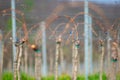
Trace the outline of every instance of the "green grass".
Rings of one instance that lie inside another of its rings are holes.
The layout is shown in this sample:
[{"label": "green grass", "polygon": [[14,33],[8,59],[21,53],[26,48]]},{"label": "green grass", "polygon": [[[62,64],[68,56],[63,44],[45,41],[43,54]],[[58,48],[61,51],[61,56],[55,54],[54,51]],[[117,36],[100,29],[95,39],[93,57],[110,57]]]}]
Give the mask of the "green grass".
[{"label": "green grass", "polygon": [[[9,72],[6,72],[2,74],[2,80],[13,80],[13,73]],[[35,78],[31,76],[24,73],[21,73],[21,80],[35,80]],[[71,76],[70,76],[67,74],[63,74],[59,76],[58,79],[59,80],[72,80]],[[96,74],[92,74],[88,76],[88,80],[99,80],[99,73],[94,73]],[[40,79],[42,80],[55,80],[55,76],[54,75],[50,75],[45,77],[44,76]],[[85,80],[85,76],[83,75],[78,75],[77,78],[77,80]],[[103,72],[102,78],[103,80],[107,80],[106,74],[104,73]],[[116,78],[117,76],[117,79],[115,80],[120,80],[120,74],[117,74]]]},{"label": "green grass", "polygon": [[21,73],[21,80],[35,80],[35,78],[24,73]]},{"label": "green grass", "polygon": [[[13,80],[13,74],[10,72],[4,72],[2,75],[2,80]],[[35,78],[28,75],[24,73],[21,73],[21,80],[35,80]]]},{"label": "green grass", "polygon": [[6,72],[2,74],[2,80],[13,80],[13,74],[10,72]]},{"label": "green grass", "polygon": [[71,80],[71,77],[70,76],[66,74],[62,74],[62,75],[58,77],[58,80]]},{"label": "green grass", "polygon": [[52,75],[50,75],[46,77],[42,77],[41,80],[54,80],[54,76]]},{"label": "green grass", "polygon": [[83,75],[78,75],[77,78],[77,80],[85,80],[85,76]]},{"label": "green grass", "polygon": [[[88,77],[89,80],[99,80],[100,78],[100,74],[98,73],[90,75]],[[105,73],[102,74],[102,79],[105,80],[107,80],[107,77]]]}]

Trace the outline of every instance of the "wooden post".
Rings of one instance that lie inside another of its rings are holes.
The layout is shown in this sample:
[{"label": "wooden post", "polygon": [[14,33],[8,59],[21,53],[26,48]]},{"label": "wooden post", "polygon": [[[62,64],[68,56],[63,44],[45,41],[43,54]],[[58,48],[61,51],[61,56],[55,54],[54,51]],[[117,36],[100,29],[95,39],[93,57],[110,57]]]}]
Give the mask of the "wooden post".
[{"label": "wooden post", "polygon": [[59,44],[56,44],[56,55],[55,59],[56,57],[55,64],[55,80],[57,80],[58,76],[58,62],[59,50]]},{"label": "wooden post", "polygon": [[112,80],[116,80],[116,71],[117,67],[118,55],[118,44],[116,42],[112,42],[111,54],[112,66],[112,70],[110,79]]},{"label": "wooden post", "polygon": [[17,80],[17,76],[18,76],[18,80],[20,80],[20,73],[21,59],[23,51],[22,53],[23,45],[24,42],[25,44],[25,40],[23,39],[21,40],[19,42],[19,40],[15,42],[15,45],[17,49],[17,56],[15,56],[16,60],[15,58],[14,67],[14,80]]},{"label": "wooden post", "polygon": [[100,73],[100,80],[102,80],[103,69],[103,65],[104,53],[104,41],[102,40],[100,41],[101,51],[101,60]]},{"label": "wooden post", "polygon": [[[73,39],[72,50],[72,75],[74,75],[74,65],[75,67],[74,63],[74,59],[75,47],[74,41]],[[73,76],[72,76],[73,78],[75,77]]]},{"label": "wooden post", "polygon": [[18,79],[17,78],[17,58],[19,54],[19,48],[17,46],[16,51],[16,55],[18,55],[14,57],[16,58],[14,62],[14,68],[13,66],[14,70],[14,80]]},{"label": "wooden post", "polygon": [[74,51],[73,56],[73,79],[71,80],[77,80],[78,67],[78,49],[80,45],[79,42],[80,44],[79,40],[75,40],[73,44],[73,51],[74,49],[73,53]]},{"label": "wooden post", "polygon": [[41,53],[35,53],[35,76],[36,80],[41,80]]},{"label": "wooden post", "polygon": [[59,36],[56,41],[56,54],[55,59],[56,57],[55,62],[55,80],[58,80],[58,61],[60,50],[61,40],[61,36]]},{"label": "wooden post", "polygon": [[18,47],[20,51],[19,51],[18,55],[17,66],[17,72],[18,80],[20,80],[20,69],[21,63],[22,53],[23,45],[19,45]]}]

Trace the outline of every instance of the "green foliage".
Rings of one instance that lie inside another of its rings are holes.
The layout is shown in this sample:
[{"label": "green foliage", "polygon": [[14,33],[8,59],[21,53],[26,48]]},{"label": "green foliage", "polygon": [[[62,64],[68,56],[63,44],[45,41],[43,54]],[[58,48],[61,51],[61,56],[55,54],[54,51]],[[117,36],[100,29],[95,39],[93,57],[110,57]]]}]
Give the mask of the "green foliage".
[{"label": "green foliage", "polygon": [[[90,75],[88,77],[89,80],[99,80],[100,78],[100,74],[98,73]],[[105,73],[102,74],[102,79],[105,80],[107,80],[107,77]]]},{"label": "green foliage", "polygon": [[85,80],[85,76],[83,75],[78,75],[77,78],[77,80]]},{"label": "green foliage", "polygon": [[[62,74],[62,75],[58,77],[58,80],[71,80],[71,77],[70,76],[66,74]],[[55,78],[52,74],[52,76],[42,77],[41,80],[55,80]]]},{"label": "green foliage", "polygon": [[2,79],[3,80],[13,80],[13,74],[9,72],[5,72],[4,74],[3,72]]},{"label": "green foliage", "polygon": [[70,76],[66,74],[62,74],[62,75],[58,77],[58,80],[71,80],[71,77]]},{"label": "green foliage", "polygon": [[[13,80],[13,73],[9,72],[4,72],[2,75],[2,80]],[[21,73],[21,80],[35,80],[35,78],[24,73]],[[97,74],[92,74],[88,76],[88,80],[100,80],[99,77],[99,73],[95,73]],[[65,74],[63,74],[59,76],[58,79],[59,80],[72,80],[72,79],[69,75]],[[48,75],[50,76],[42,77],[41,80],[55,80],[55,79],[54,75]],[[77,80],[85,80],[85,76],[83,75],[78,75],[77,78]],[[103,72],[102,78],[103,80],[107,80],[106,74],[104,73]],[[120,74],[117,74],[116,78],[117,76],[117,79],[115,80],[120,80]]]},{"label": "green foliage", "polygon": [[88,76],[88,79],[91,80],[99,80],[99,74],[97,73],[98,74],[93,74]]},{"label": "green foliage", "polygon": [[35,78],[24,73],[21,73],[21,80],[35,80]]},{"label": "green foliage", "polygon": [[107,77],[105,73],[103,73],[102,78],[103,80],[107,80]]},{"label": "green foliage", "polygon": [[52,75],[49,76],[40,78],[42,79],[40,80],[54,80],[54,76]]},{"label": "green foliage", "polygon": [[85,80],[85,76],[79,75],[77,76],[77,80]]},{"label": "green foliage", "polygon": [[[3,80],[13,80],[13,74],[10,72],[5,72],[4,74],[3,72],[2,79]],[[35,80],[35,78],[28,75],[24,73],[21,73],[21,80]]]}]

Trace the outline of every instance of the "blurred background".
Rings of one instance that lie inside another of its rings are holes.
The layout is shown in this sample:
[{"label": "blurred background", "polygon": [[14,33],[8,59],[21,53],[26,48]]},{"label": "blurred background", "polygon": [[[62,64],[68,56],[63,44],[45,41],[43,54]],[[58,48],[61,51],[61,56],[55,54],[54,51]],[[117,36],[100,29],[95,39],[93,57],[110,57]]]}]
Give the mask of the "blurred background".
[{"label": "blurred background", "polygon": [[[24,29],[21,28],[22,24],[21,22],[23,19],[19,14],[19,11],[23,12],[21,13],[20,14],[24,13],[24,20],[26,24],[27,30],[27,31],[31,31],[29,33],[29,42],[39,44],[41,49],[41,37],[37,43],[35,41],[41,34],[39,35],[38,31],[39,27],[38,23],[42,22],[40,21],[45,21],[48,27],[47,26],[46,30],[47,56],[47,74],[54,74],[55,56],[56,36],[57,36],[63,32],[65,24],[63,25],[58,29],[57,29],[55,34],[51,37],[52,33],[51,31],[54,31],[57,25],[61,23],[66,23],[69,21],[65,18],[59,18],[52,22],[56,15],[59,16],[68,16],[73,17],[77,14],[81,12],[84,12],[84,0],[17,0],[15,1],[16,9],[17,11],[18,9],[18,13],[16,13],[17,21],[17,27],[16,25],[17,33],[17,38],[19,39],[25,35]],[[107,46],[107,38],[106,32],[110,29],[112,28],[113,30],[110,35],[111,39],[113,40],[117,39],[116,36],[119,36],[119,33],[114,33],[114,31],[120,32],[119,23],[120,21],[116,22],[115,22],[120,16],[120,9],[119,11],[120,5],[120,1],[118,0],[88,0],[89,4],[89,13],[94,17],[92,21],[92,26],[94,30],[93,36],[92,39],[92,49],[93,53],[92,58],[92,68],[91,68],[93,72],[99,72],[100,63],[101,51],[98,41],[100,39],[98,38],[105,39],[105,48],[104,67],[104,71],[107,71],[108,66],[107,63],[107,57],[108,53]],[[12,52],[12,42],[9,37],[12,37],[12,26],[11,15],[8,15],[12,12],[9,10],[11,7],[11,1],[9,0],[0,0],[0,20],[1,40],[0,44],[1,46],[1,53],[3,56],[3,60],[1,55],[0,57],[1,61],[4,61],[3,62],[2,71],[2,72],[7,71],[12,71],[12,61],[13,57]],[[66,40],[67,40],[71,31],[70,27],[67,32],[63,35],[62,34],[63,39],[63,43],[62,46],[64,59],[63,64],[64,64],[63,68],[64,68],[62,72],[61,68],[60,59],[59,57],[59,75],[63,72],[67,73],[71,75],[72,73],[72,41],[71,41],[67,44],[66,45]],[[78,28],[78,32],[80,41],[80,47],[78,52],[79,60],[79,65],[78,69],[79,74],[83,74],[85,73],[84,68],[85,68],[84,59],[84,24],[79,24]],[[22,59],[22,68],[21,66],[22,71],[24,71],[25,59],[24,60],[26,52],[27,54],[27,73],[34,76],[35,54],[31,49],[26,46],[24,46],[24,53]],[[80,14],[75,20],[76,23],[83,23],[84,21],[84,16]],[[4,10],[8,10],[7,12],[4,13]],[[74,24],[70,24],[71,27]],[[36,26],[37,27],[33,28],[32,27]],[[115,26],[114,28],[112,27]]]}]

